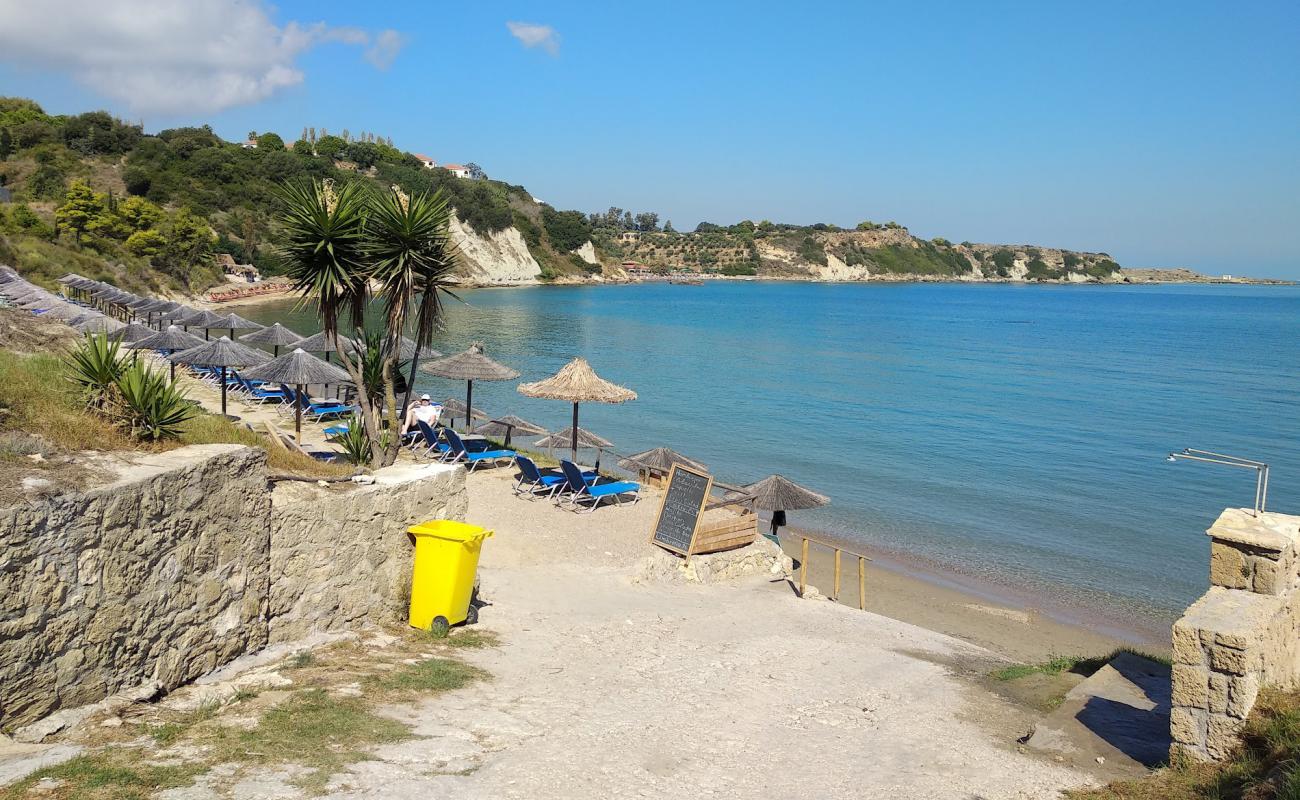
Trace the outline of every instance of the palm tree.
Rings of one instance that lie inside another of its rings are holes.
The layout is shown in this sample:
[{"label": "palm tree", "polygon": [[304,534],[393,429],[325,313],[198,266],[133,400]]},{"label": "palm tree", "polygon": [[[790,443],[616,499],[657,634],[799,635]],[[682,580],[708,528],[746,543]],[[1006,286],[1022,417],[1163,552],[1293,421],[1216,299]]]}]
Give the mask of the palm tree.
[{"label": "palm tree", "polygon": [[[362,423],[371,442],[372,466],[384,466],[395,461],[401,442],[394,436],[383,437],[384,423],[391,432],[398,428],[395,376],[400,358],[402,336],[414,305],[416,353],[402,408],[408,403],[420,347],[426,347],[441,321],[440,293],[449,293],[446,282],[456,263],[457,253],[449,233],[450,206],[440,192],[409,197],[398,186],[381,195],[366,191],[358,181],[337,186],[327,181],[286,185],[281,192],[285,241],[281,249],[295,290],[305,300],[316,300],[325,334],[335,342],[337,354],[357,386]],[[383,301],[382,355],[376,365],[374,347],[363,348],[369,357],[358,357],[352,347],[337,347],[339,317],[346,314],[353,330],[364,331],[372,280],[377,287],[373,294]]]}]

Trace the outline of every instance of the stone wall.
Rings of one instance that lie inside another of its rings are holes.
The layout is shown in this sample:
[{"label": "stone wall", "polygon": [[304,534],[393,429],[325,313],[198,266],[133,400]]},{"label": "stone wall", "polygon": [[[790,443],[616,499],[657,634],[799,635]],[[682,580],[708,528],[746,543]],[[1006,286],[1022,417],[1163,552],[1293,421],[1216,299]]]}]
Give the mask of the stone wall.
[{"label": "stone wall", "polygon": [[467,503],[464,468],[438,464],[398,465],[378,471],[374,485],[332,491],[304,483],[280,483],[272,494],[270,636],[272,643],[300,638],[313,631],[340,629],[362,621],[405,620],[409,595],[413,545],[405,529],[418,522],[433,519],[464,519]]},{"label": "stone wall", "polygon": [[1173,752],[1205,760],[1220,760],[1230,753],[1262,687],[1293,688],[1300,684],[1300,579],[1297,573],[1297,545],[1300,541],[1300,517],[1266,512],[1257,518],[1247,509],[1227,509],[1207,532],[1211,538],[1211,589],[1189,608],[1172,629],[1173,649],[1171,731]]},{"label": "stone wall", "polygon": [[236,445],[209,445],[134,457],[111,484],[0,511],[0,724],[5,727],[39,718],[59,708],[91,703],[117,691],[153,681],[173,688],[267,642],[266,606],[268,593],[270,496],[266,489],[264,452]]},{"label": "stone wall", "polygon": [[118,477],[110,484],[0,511],[0,728],[10,730],[60,709],[97,702],[112,693],[148,684],[169,690],[262,646],[364,621],[403,621],[409,588],[412,544],[405,528],[426,518],[463,518],[466,508],[463,468],[440,465],[397,466],[376,472],[374,485],[287,483],[268,488],[264,451],[237,445],[202,445],[156,454],[133,454],[112,464]]}]

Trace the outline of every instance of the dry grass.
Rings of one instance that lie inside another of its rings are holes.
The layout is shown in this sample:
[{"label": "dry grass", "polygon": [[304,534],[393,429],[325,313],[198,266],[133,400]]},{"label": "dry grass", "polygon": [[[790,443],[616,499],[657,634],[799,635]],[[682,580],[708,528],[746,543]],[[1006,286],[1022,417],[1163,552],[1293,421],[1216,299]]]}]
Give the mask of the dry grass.
[{"label": "dry grass", "polygon": [[268,463],[272,472],[283,472],[312,477],[342,477],[352,475],[356,468],[350,465],[327,463],[286,449],[272,446],[264,436],[216,415],[204,413],[185,423],[180,444],[238,443],[260,448],[268,452]]},{"label": "dry grass", "polygon": [[[204,768],[198,765],[160,765],[141,763],[137,750],[124,748],[108,748],[94,753],[83,755],[61,764],[39,770],[21,781],[0,789],[0,800],[15,800],[38,797],[47,800],[146,800],[160,790],[188,785]],[[40,790],[33,788],[43,780],[58,781],[56,788]]]},{"label": "dry grass", "polygon": [[1140,780],[1118,782],[1099,789],[1068,792],[1070,800],[1300,800],[1300,693],[1269,693],[1263,696],[1248,721],[1241,746],[1231,759],[1219,764],[1179,761]]}]

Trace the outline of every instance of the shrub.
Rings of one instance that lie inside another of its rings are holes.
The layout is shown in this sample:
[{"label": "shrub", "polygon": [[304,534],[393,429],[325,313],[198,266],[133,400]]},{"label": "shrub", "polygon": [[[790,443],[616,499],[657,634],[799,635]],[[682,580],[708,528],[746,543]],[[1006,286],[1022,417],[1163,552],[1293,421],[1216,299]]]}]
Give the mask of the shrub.
[{"label": "shrub", "polygon": [[136,362],[119,376],[116,382],[118,401],[117,418],[134,438],[149,441],[179,438],[181,426],[197,413],[197,408],[186,396],[183,390],[162,371],[152,371],[142,362]]},{"label": "shrub", "polygon": [[81,344],[70,351],[68,359],[72,379],[80,388],[86,407],[95,410],[103,410],[108,407],[116,394],[118,382],[125,371],[124,363],[119,360],[120,344],[101,334],[87,336]]}]

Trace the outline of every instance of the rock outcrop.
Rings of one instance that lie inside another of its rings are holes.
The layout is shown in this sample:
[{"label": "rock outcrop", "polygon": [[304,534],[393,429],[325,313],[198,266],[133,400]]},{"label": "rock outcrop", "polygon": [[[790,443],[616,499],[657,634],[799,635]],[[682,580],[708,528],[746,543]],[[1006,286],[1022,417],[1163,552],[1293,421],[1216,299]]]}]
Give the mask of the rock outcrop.
[{"label": "rock outcrop", "polygon": [[519,231],[513,227],[487,234],[480,234],[453,215],[450,226],[452,237],[460,250],[463,266],[461,278],[464,282],[479,285],[516,285],[536,283],[540,277],[542,270]]}]

